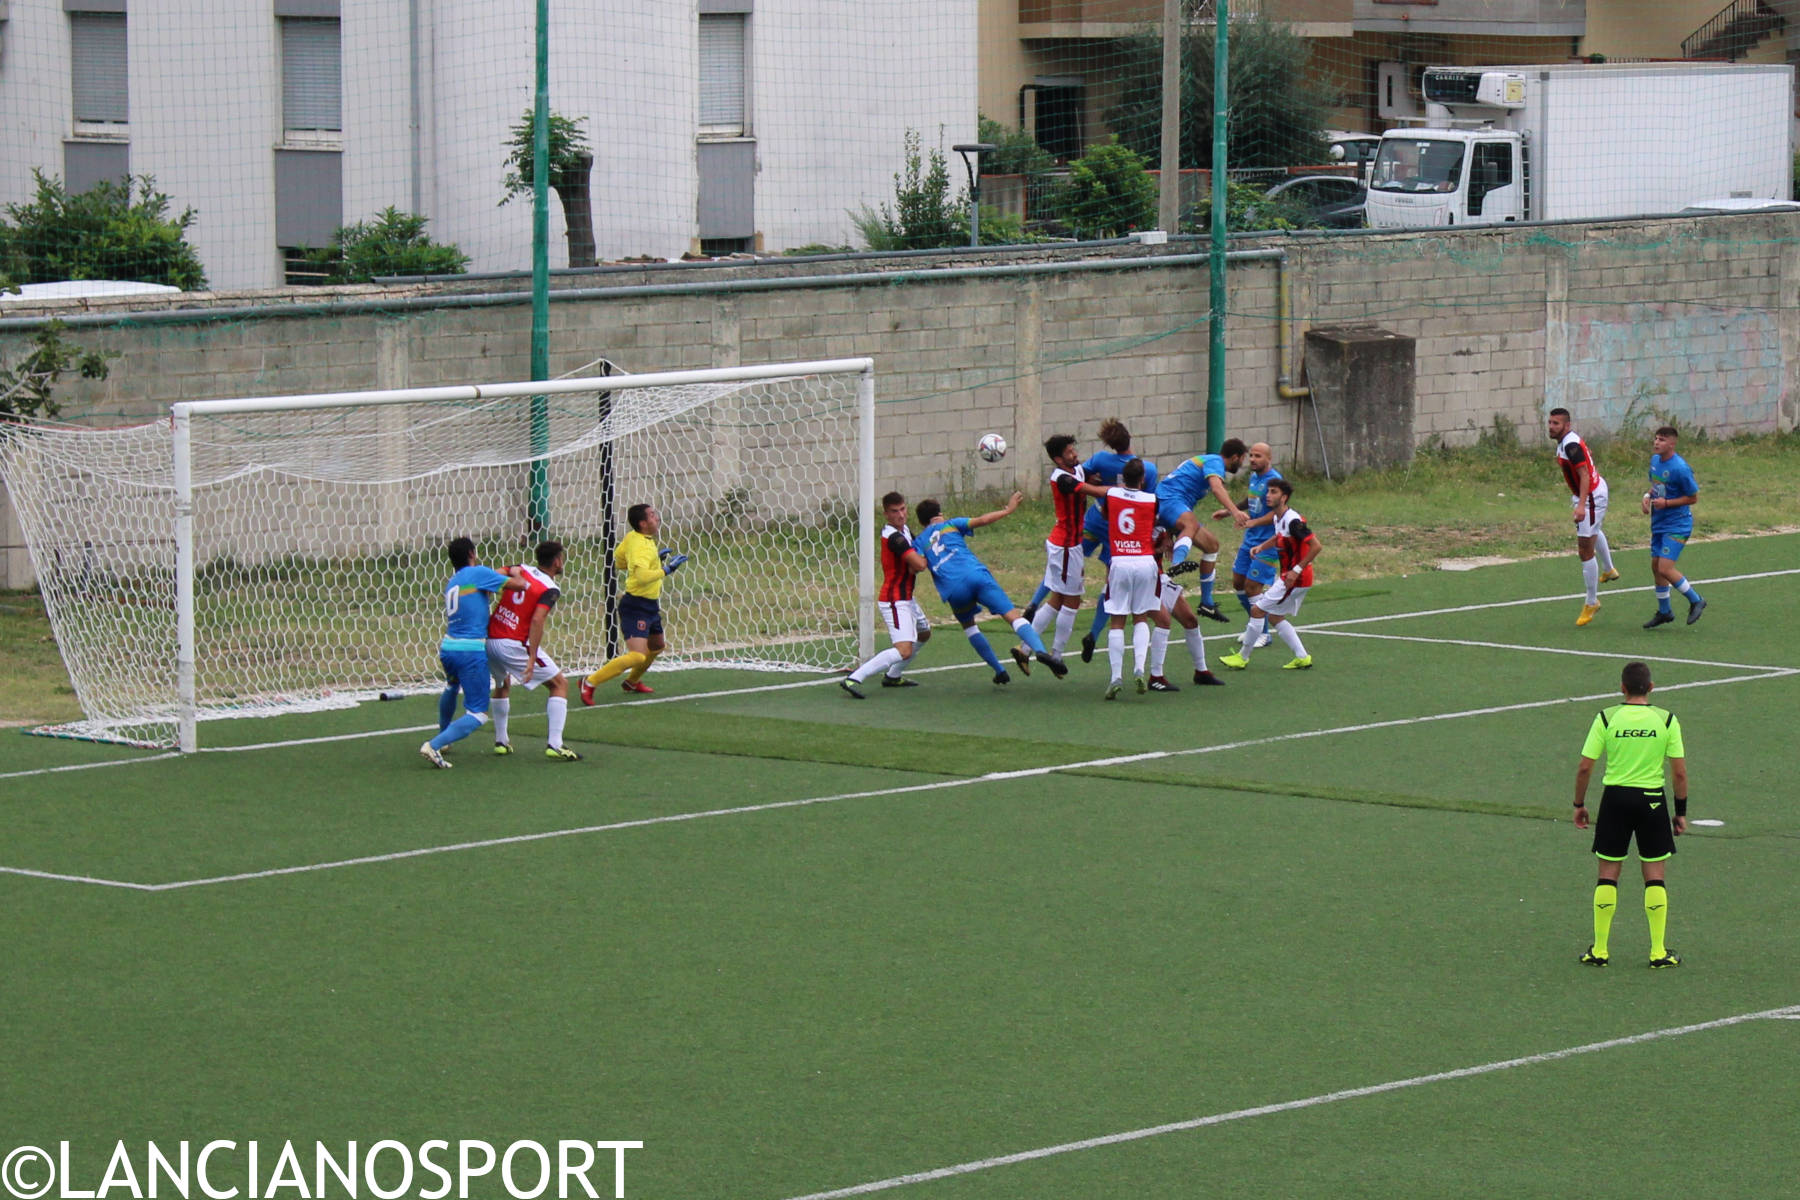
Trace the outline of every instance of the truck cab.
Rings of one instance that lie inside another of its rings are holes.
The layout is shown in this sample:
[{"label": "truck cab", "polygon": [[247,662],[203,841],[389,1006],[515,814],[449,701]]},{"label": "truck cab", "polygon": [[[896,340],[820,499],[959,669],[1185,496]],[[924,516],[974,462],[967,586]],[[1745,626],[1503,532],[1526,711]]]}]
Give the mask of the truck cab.
[{"label": "truck cab", "polygon": [[1476,129],[1408,128],[1384,134],[1371,173],[1367,203],[1368,224],[1377,228],[1405,228],[1497,224],[1525,219],[1525,194],[1521,134],[1487,127]]}]

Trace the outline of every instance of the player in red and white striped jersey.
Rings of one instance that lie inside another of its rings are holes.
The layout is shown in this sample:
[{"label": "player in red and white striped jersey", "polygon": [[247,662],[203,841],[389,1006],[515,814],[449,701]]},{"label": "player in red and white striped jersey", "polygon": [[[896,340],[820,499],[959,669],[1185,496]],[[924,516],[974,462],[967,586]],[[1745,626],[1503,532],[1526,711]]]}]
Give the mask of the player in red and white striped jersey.
[{"label": "player in red and white striped jersey", "polygon": [[1045,640],[1052,656],[1059,658],[1070,639],[1083,597],[1085,556],[1081,545],[1088,498],[1080,489],[1086,477],[1073,436],[1058,434],[1047,439],[1043,446],[1052,466],[1050,480],[1055,522],[1046,542],[1046,566],[1043,584],[1050,594],[1032,617],[1032,625]]},{"label": "player in red and white striped jersey", "polygon": [[[1187,601],[1182,587],[1165,572],[1159,577],[1161,611],[1154,614],[1148,662],[1150,692],[1175,692],[1181,689],[1166,678],[1164,672],[1169,641],[1173,624],[1179,624],[1184,632],[1184,639],[1194,665],[1193,682],[1201,686],[1222,686],[1223,682],[1206,665],[1204,639],[1200,631],[1198,617]],[[1159,568],[1173,536],[1168,527],[1158,526],[1155,545]]]},{"label": "player in red and white striped jersey", "polygon": [[1573,496],[1573,517],[1585,588],[1585,602],[1576,622],[1577,627],[1589,624],[1601,607],[1598,595],[1598,583],[1619,579],[1603,529],[1609,496],[1608,487],[1583,439],[1573,430],[1569,410],[1560,407],[1550,410],[1547,421],[1548,435],[1557,443],[1556,461]]},{"label": "player in red and white striped jersey", "polygon": [[562,573],[566,558],[564,547],[557,541],[545,541],[535,549],[536,567],[526,566],[519,570],[528,585],[524,590],[506,592],[495,605],[489,624],[486,646],[493,686],[490,708],[496,740],[495,754],[512,754],[509,738],[510,688],[515,680],[530,690],[543,685],[549,697],[546,708],[548,727],[546,757],[558,761],[579,761],[582,756],[562,744],[568,705],[568,684],[562,671],[541,645],[550,612],[561,595],[556,579]]},{"label": "player in red and white striped jersey", "polygon": [[1100,498],[1105,507],[1111,561],[1103,604],[1109,616],[1108,645],[1111,678],[1103,699],[1115,700],[1122,689],[1126,619],[1132,619],[1136,691],[1148,692],[1147,665],[1153,618],[1161,609],[1160,588],[1161,568],[1154,551],[1157,495],[1141,490],[1145,475],[1143,460],[1133,458],[1121,470],[1122,486],[1107,488],[1081,482],[1082,493]]},{"label": "player in red and white striped jersey", "polygon": [[876,603],[887,627],[892,645],[855,669],[839,686],[854,699],[866,698],[857,685],[881,673],[883,688],[908,688],[918,686],[915,681],[903,678],[904,665],[914,656],[915,646],[930,639],[931,628],[913,594],[918,571],[926,569],[924,558],[912,549],[912,536],[907,527],[906,501],[900,492],[890,492],[881,499],[886,523],[880,532],[878,552],[882,575]]},{"label": "player in red and white striped jersey", "polygon": [[1290,619],[1296,615],[1313,581],[1312,563],[1323,547],[1301,514],[1289,506],[1293,490],[1291,482],[1277,478],[1267,482],[1266,501],[1273,516],[1274,540],[1281,561],[1278,578],[1252,601],[1251,615],[1238,651],[1221,656],[1220,663],[1233,669],[1245,669],[1267,622],[1273,622],[1275,631],[1295,655],[1282,669],[1307,669],[1314,665]]}]

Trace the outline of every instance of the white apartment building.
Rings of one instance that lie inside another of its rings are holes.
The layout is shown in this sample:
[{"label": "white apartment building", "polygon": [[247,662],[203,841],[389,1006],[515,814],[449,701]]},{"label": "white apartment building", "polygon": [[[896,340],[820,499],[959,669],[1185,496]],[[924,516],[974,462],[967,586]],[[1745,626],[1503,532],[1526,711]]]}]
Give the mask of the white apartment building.
[{"label": "white apartment building", "polygon": [[[190,234],[216,290],[282,284],[285,248],[326,245],[335,229],[392,207],[428,216],[430,237],[460,246],[474,271],[526,269],[530,261],[530,197],[499,207],[512,128],[531,107],[535,85],[535,5],[484,0],[0,0],[0,204],[30,199],[34,167],[80,191],[100,180],[149,175],[175,211],[196,210]],[[850,210],[891,200],[907,130],[918,130],[926,148],[976,140],[977,0],[911,0],[878,6],[853,0],[550,0],[550,110],[578,119],[595,157],[590,189],[600,259],[851,242]],[[551,265],[567,265],[562,211],[551,197]]]}]

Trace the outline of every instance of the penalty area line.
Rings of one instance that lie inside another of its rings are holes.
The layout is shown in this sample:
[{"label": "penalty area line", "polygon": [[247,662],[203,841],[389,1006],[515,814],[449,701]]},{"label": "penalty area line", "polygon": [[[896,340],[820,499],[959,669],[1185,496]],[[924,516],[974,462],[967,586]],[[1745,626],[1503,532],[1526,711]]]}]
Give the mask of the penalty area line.
[{"label": "penalty area line", "polygon": [[[1298,731],[1211,745],[1107,757],[884,788],[674,814],[515,835],[218,876],[150,884],[91,879],[73,875],[53,875],[0,867],[0,871],[37,874],[72,882],[86,882],[158,892],[303,874],[445,854],[721,817],[739,816],[860,799],[932,792],[991,783],[1002,783],[1094,768],[1129,765],[1257,747],[1302,740],[1610,699],[1617,695],[1613,691]],[[1723,685],[1800,674],[1798,669],[1667,686],[1663,691]]]},{"label": "penalty area line", "polygon": [[843,1200],[918,1183],[930,1182],[1056,1156],[1210,1127],[1246,1119],[1275,1115],[1439,1083],[1459,1080],[1768,1019],[1795,1019],[1800,1016],[1800,1005],[1741,1014],[1683,1026],[1671,1027],[1545,1052],[1232,1111],[1032,1149],[790,1198],[788,1200]]},{"label": "penalty area line", "polygon": [[1648,663],[1684,665],[1767,673],[1785,673],[1800,672],[1800,667],[1787,667],[1674,657],[1666,657],[1592,649],[1576,649],[1525,644],[1513,644],[1477,640],[1351,631],[1325,627],[1303,627],[1308,635],[1315,633],[1325,636],[1444,645],[1585,657],[1629,660],[1634,659]]}]

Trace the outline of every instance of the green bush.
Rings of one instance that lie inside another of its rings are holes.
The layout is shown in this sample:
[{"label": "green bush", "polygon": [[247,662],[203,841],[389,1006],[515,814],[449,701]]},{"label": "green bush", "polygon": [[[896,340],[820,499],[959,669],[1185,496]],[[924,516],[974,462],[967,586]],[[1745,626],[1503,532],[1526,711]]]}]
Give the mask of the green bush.
[{"label": "green bush", "polygon": [[155,191],[152,176],[135,176],[122,183],[104,181],[81,193],[70,195],[61,181],[33,170],[36,192],[31,203],[7,205],[0,226],[0,275],[16,284],[81,280],[119,280],[157,283],[191,291],[206,288],[205,272],[197,252],[184,237],[197,215],[191,207],[172,219],[168,214],[169,196]]},{"label": "green bush", "polygon": [[[1305,227],[1308,223],[1304,206],[1294,201],[1283,198],[1271,199],[1264,194],[1265,189],[1259,185],[1228,182],[1226,190],[1226,227],[1228,232],[1279,231]],[[1182,214],[1181,233],[1205,235],[1211,231],[1211,196],[1209,192],[1189,211]]]},{"label": "green bush", "polygon": [[895,204],[892,209],[884,202],[877,212],[866,205],[849,216],[869,249],[878,251],[940,248],[967,244],[966,198],[960,193],[953,199],[945,155],[939,148],[922,153],[919,132],[909,129],[904,136],[905,168],[895,176]]},{"label": "green bush", "polygon": [[982,172],[991,175],[1040,175],[1056,169],[1056,159],[1038,144],[1034,135],[1022,129],[1007,126],[986,116],[979,116],[979,142],[995,145],[996,151],[983,156]]},{"label": "green bush", "polygon": [[1070,177],[1051,200],[1054,211],[1082,238],[1120,237],[1134,229],[1155,227],[1159,188],[1138,154],[1115,141],[1089,149],[1088,153],[1070,164]]},{"label": "green bush", "polygon": [[428,219],[418,214],[402,213],[391,205],[371,220],[341,227],[334,233],[332,249],[308,252],[306,260],[327,269],[326,283],[367,283],[379,276],[462,274],[470,260],[455,246],[436,244],[423,232]]}]

